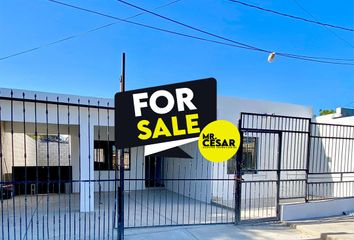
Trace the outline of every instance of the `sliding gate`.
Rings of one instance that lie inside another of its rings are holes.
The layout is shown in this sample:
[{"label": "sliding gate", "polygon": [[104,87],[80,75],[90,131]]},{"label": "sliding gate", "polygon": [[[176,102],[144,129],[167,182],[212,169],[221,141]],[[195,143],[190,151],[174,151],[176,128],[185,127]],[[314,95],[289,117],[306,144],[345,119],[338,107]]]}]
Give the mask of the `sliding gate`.
[{"label": "sliding gate", "polygon": [[241,135],[241,146],[236,157],[222,163],[212,163],[204,159],[200,154],[196,143],[190,143],[179,148],[143,158],[133,159],[132,164],[137,171],[131,172],[125,176],[125,228],[165,226],[231,223],[237,223],[249,221],[259,221],[278,220],[280,216],[280,204],[285,202],[298,201],[305,201],[307,186],[307,171],[310,119],[306,118],[246,113],[241,113],[239,128]]},{"label": "sliding gate", "polygon": [[[124,217],[126,228],[165,226],[235,223],[235,175],[226,162],[222,163],[212,163],[203,158],[199,152],[197,144],[194,142],[172,150],[145,157],[132,159],[132,167],[137,170],[125,175],[125,181]],[[143,155],[143,148],[137,155]]]}]

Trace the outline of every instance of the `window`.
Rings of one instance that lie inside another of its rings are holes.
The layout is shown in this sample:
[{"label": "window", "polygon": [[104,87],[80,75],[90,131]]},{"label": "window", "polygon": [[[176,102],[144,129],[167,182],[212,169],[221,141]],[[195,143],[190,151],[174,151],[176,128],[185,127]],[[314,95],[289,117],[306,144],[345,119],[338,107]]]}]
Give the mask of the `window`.
[{"label": "window", "polygon": [[[120,158],[116,157],[120,155],[120,150],[117,151],[114,141],[106,141],[102,140],[104,141],[95,141],[94,144],[94,169],[97,170],[113,170],[118,169],[119,165],[119,159]],[[124,149],[124,166],[125,170],[130,170],[130,148],[126,149]]]},{"label": "window", "polygon": [[95,162],[102,163],[106,162],[105,161],[104,149],[100,148],[96,148],[98,149],[94,149],[94,158]]},{"label": "window", "polygon": [[234,156],[229,160],[227,162],[227,174],[235,174],[236,172],[236,155]]},{"label": "window", "polygon": [[56,143],[65,144],[69,144],[69,137],[70,136],[61,134],[58,136],[59,135],[54,135],[38,134],[37,136],[34,134],[28,134],[28,136],[35,140],[36,140],[36,136],[39,143]]},{"label": "window", "polygon": [[[255,137],[245,137],[244,136],[243,141],[242,166],[242,171],[245,173],[256,173],[257,167],[257,143],[258,139]],[[227,162],[227,173],[230,174],[235,174],[236,172],[236,154],[234,157]]]},{"label": "window", "polygon": [[[118,169],[119,165],[119,157],[116,157],[121,155],[121,149],[116,149],[115,145],[113,145],[113,152],[112,150],[113,158],[113,168],[117,167]],[[126,148],[122,151],[124,151],[124,168],[127,170],[131,169],[130,168],[130,148]]]},{"label": "window", "polygon": [[244,137],[243,142],[243,155],[242,168],[244,172],[256,172],[257,168],[257,140],[259,140],[255,137]]}]

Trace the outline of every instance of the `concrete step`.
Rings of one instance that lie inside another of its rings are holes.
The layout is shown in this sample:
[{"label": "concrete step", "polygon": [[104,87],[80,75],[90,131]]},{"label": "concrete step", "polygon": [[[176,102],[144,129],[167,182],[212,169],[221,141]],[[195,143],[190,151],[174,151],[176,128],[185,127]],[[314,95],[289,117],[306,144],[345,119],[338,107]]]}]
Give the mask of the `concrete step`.
[{"label": "concrete step", "polygon": [[354,240],[354,217],[350,216],[351,217],[344,217],[336,217],[321,219],[308,220],[292,222],[287,222],[287,225],[291,228],[296,229],[300,232],[313,235],[317,237],[322,240]]},{"label": "concrete step", "polygon": [[354,240],[354,234],[350,233],[325,233],[321,234],[321,240]]}]

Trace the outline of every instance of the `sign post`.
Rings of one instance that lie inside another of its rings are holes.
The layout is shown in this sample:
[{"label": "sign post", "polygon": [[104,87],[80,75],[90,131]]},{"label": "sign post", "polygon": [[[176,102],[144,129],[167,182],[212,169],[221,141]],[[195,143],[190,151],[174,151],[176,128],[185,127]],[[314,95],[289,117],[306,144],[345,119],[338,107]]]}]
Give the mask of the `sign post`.
[{"label": "sign post", "polygon": [[[119,173],[120,171],[119,178],[118,199],[118,239],[120,240],[124,240],[124,148],[120,148],[119,161]],[[122,73],[120,81],[120,91],[122,94],[125,90],[125,53],[123,53],[122,56]],[[123,135],[115,135],[116,142],[120,142],[123,138],[119,139],[120,136],[125,136]]]},{"label": "sign post", "polygon": [[203,128],[211,122],[216,121],[216,80],[212,78],[198,80],[160,86],[129,91],[125,91],[125,55],[123,52],[122,67],[122,73],[120,85],[120,92],[115,94],[115,130],[116,148],[120,150],[119,155],[119,174],[118,201],[118,240],[124,240],[124,149],[141,146],[160,144],[169,142],[171,148],[180,140],[185,140],[194,138],[198,138]]}]

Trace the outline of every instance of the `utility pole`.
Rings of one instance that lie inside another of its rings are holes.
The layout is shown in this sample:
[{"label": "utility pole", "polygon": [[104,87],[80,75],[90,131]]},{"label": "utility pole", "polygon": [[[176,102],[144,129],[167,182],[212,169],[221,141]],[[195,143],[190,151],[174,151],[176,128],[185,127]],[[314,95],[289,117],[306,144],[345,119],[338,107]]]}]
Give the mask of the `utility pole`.
[{"label": "utility pole", "polygon": [[[118,240],[124,240],[124,148],[122,148],[121,150],[120,148],[119,165],[120,175],[119,175],[118,202],[119,200],[118,207]],[[125,53],[123,53],[122,56],[122,72],[120,80],[120,91],[121,93],[125,91]],[[119,141],[119,138],[123,136],[114,136],[116,137],[116,141]]]},{"label": "utility pole", "polygon": [[125,90],[125,53],[123,53],[122,56],[122,74],[120,80],[120,92],[124,92]]}]

